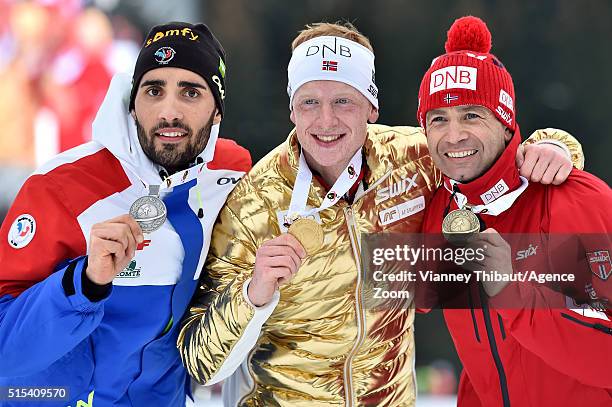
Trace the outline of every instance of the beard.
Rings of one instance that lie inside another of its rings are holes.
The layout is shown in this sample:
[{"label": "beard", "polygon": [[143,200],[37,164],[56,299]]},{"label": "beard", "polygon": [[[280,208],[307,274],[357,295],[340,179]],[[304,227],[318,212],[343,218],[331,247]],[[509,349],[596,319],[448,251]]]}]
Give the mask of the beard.
[{"label": "beard", "polygon": [[[149,159],[155,163],[162,166],[171,174],[175,173],[184,169],[189,168],[196,158],[205,148],[209,140],[215,112],[213,111],[207,123],[195,133],[190,127],[178,120],[169,123],[165,121],[160,122],[147,133],[147,132],[137,119],[135,121],[137,129],[138,140],[144,152]],[[155,145],[156,132],[161,129],[170,127],[179,128],[187,132],[184,137],[186,142],[180,143],[162,143],[161,147]]]}]

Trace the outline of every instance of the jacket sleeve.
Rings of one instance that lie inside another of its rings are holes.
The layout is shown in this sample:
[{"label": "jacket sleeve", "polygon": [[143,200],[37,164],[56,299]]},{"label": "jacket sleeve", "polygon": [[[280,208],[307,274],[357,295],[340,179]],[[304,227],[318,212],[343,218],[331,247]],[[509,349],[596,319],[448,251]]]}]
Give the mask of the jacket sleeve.
[{"label": "jacket sleeve", "polygon": [[593,308],[587,304],[577,305],[573,299],[545,287],[536,287],[525,284],[511,284],[502,291],[500,297],[493,297],[492,302],[509,303],[508,298],[520,299],[520,304],[530,304],[521,309],[497,309],[509,331],[520,343],[555,369],[587,385],[612,389],[612,376],[608,373],[612,362],[612,328],[610,308],[610,280],[592,272],[588,257],[591,252],[607,252],[608,267],[610,259],[612,219],[606,212],[612,205],[612,194],[605,182],[575,169],[566,183],[557,187],[551,187],[548,201],[550,221],[550,240],[567,240],[568,244],[549,249],[548,255],[552,272],[567,272],[570,266],[577,282],[571,290],[579,296],[585,296],[585,289],[600,301],[607,305],[607,311]]},{"label": "jacket sleeve", "polygon": [[540,129],[533,132],[528,139],[523,142],[523,145],[526,145],[542,143],[548,143],[557,145],[565,150],[570,155],[573,166],[578,169],[582,170],[584,167],[584,159],[585,159],[581,145],[578,140],[569,133],[563,130],[551,128],[547,128],[545,129]]},{"label": "jacket sleeve", "polygon": [[262,327],[274,310],[280,297],[277,290],[271,302],[261,307],[254,307],[248,299],[247,290],[254,267],[257,245],[252,235],[253,227],[249,230],[227,204],[222,210],[213,231],[209,253],[198,287],[183,323],[177,343],[183,362],[191,376],[201,384],[211,385],[229,377],[247,357],[259,338]]},{"label": "jacket sleeve", "polygon": [[68,202],[59,185],[54,184],[50,177],[43,175],[34,175],[27,180],[17,196],[0,230],[0,364],[0,376],[8,377],[29,375],[47,367],[72,349],[85,338],[98,326],[103,314],[103,300],[93,303],[83,294],[82,285],[83,270],[86,265],[86,243],[76,219],[68,207]]}]

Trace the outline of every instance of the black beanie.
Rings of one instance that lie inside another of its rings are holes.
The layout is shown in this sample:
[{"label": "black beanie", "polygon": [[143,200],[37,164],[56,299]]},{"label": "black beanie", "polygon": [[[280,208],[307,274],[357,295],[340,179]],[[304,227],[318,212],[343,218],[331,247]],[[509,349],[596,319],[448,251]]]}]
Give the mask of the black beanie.
[{"label": "black beanie", "polygon": [[213,95],[219,112],[223,115],[224,111],[224,101],[226,89],[225,84],[225,53],[223,48],[207,26],[201,23],[195,25],[182,22],[173,22],[153,27],[147,36],[136,62],[133,75],[129,109],[133,111],[136,94],[142,77],[147,71],[164,67],[182,68],[197,73],[205,79]]}]

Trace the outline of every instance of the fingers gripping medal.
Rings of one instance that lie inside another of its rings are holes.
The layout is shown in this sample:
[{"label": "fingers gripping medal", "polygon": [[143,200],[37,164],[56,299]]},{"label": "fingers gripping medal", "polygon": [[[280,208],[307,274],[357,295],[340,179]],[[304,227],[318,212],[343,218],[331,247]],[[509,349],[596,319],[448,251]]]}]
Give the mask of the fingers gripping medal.
[{"label": "fingers gripping medal", "polygon": [[322,247],[324,239],[323,230],[322,228],[315,220],[307,218],[299,218],[290,225],[288,232],[292,235],[301,243],[308,255],[311,255],[317,251]]},{"label": "fingers gripping medal", "polygon": [[159,195],[160,185],[149,185],[149,195],[138,198],[131,206],[129,213],[141,227],[143,233],[152,233],[161,227],[164,223],[167,217],[167,210],[163,201],[158,197]]},{"label": "fingers gripping medal", "polygon": [[291,199],[289,210],[286,217],[286,224],[289,224],[288,232],[295,237],[302,244],[308,255],[312,255],[322,248],[324,241],[324,235],[323,228],[311,216],[334,205],[342,196],[348,192],[358,177],[361,170],[362,162],[362,153],[360,149],[353,157],[347,167],[339,177],[326,195],[320,207],[308,210],[306,210],[306,204],[312,180],[312,173],[305,160],[303,152],[300,155],[299,167]]}]

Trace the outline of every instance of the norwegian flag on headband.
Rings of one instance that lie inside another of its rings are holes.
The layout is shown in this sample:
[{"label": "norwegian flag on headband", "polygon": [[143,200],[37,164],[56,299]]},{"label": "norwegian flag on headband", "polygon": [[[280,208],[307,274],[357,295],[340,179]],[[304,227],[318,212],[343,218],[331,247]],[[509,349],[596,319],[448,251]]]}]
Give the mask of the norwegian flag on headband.
[{"label": "norwegian flag on headband", "polygon": [[327,71],[337,71],[338,69],[338,62],[336,61],[325,61],[325,59],[322,63],[322,70]]}]

